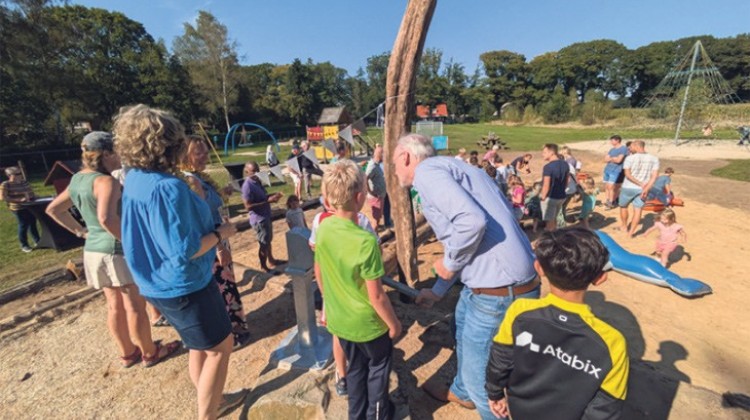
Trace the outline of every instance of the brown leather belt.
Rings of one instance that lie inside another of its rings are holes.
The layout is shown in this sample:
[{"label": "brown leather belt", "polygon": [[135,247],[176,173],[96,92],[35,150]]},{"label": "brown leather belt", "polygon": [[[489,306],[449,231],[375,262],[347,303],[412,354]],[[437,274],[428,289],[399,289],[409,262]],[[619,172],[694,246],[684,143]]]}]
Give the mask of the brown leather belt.
[{"label": "brown leather belt", "polygon": [[494,288],[471,288],[472,293],[480,295],[482,294],[486,295],[506,297],[510,295],[510,290],[512,287],[513,296],[527,293],[533,290],[541,284],[539,277],[536,277],[530,282],[517,286],[506,286]]}]

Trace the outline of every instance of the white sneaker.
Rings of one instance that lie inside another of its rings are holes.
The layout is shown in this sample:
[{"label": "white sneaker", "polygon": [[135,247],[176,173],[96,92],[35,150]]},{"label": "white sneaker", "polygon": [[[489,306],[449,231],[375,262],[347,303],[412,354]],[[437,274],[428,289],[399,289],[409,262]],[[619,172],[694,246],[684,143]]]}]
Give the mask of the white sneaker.
[{"label": "white sneaker", "polygon": [[22,252],[28,253],[32,252],[32,248],[31,248],[28,246],[24,246],[21,248]]}]

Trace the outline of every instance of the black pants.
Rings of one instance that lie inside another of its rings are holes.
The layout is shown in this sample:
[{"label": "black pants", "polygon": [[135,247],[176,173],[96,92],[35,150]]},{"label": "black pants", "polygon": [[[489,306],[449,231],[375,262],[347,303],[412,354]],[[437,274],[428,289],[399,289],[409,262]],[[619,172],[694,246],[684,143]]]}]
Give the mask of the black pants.
[{"label": "black pants", "polygon": [[383,419],[388,420],[392,418],[394,409],[389,399],[389,374],[390,376],[393,343],[387,333],[371,341],[362,343],[356,343],[340,338],[340,342],[347,358],[347,372],[346,377],[348,392],[349,420],[360,420],[369,419],[379,420]]},{"label": "black pants", "polygon": [[393,222],[391,216],[391,205],[390,200],[388,194],[386,194],[385,197],[383,206],[383,210],[384,224],[387,227],[391,227],[393,226]]},{"label": "black pants", "polygon": [[30,232],[35,243],[39,243],[40,237],[36,225],[37,221],[34,215],[27,209],[21,209],[13,212],[17,219],[18,225],[17,233],[18,239],[22,247],[29,247],[27,232]]}]

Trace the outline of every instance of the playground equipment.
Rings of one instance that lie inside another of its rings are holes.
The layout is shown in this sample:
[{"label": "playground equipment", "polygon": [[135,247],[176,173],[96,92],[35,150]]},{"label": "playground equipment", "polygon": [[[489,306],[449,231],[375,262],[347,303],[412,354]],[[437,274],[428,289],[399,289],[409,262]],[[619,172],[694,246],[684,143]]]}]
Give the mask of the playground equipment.
[{"label": "playground equipment", "polygon": [[[310,233],[309,229],[296,227],[287,232],[286,236],[289,260],[286,273],[292,277],[294,301],[297,325],[284,339],[279,346],[271,355],[271,360],[277,362],[279,367],[287,369],[294,368],[309,370],[321,370],[329,363],[332,353],[332,337],[325,327],[317,325],[315,314],[313,273],[314,255],[308,244]],[[416,298],[418,291],[390,278],[384,277],[382,282],[412,299]]]},{"label": "playground equipment", "polygon": [[332,339],[325,327],[317,326],[315,314],[313,284],[313,253],[308,244],[310,230],[303,228],[297,227],[287,232],[286,237],[289,259],[286,271],[292,278],[295,310],[297,321],[297,326],[284,339],[279,346],[271,355],[271,360],[278,362],[279,367],[288,369],[293,368],[308,370],[321,370],[329,363],[332,353]]},{"label": "playground equipment", "polygon": [[668,288],[685,297],[696,297],[712,293],[710,286],[696,279],[681,277],[664,267],[657,261],[647,256],[630,253],[623,248],[607,234],[600,231],[594,231],[610,253],[610,261],[615,271],[644,282]]},{"label": "playground equipment", "polygon": [[228,157],[229,151],[229,144],[231,139],[231,151],[234,153],[236,150],[237,144],[236,146],[234,137],[235,133],[238,128],[244,131],[246,127],[253,127],[261,130],[268,134],[272,141],[273,146],[275,147],[277,152],[280,151],[277,140],[272,132],[260,125],[253,123],[245,122],[243,123],[238,123],[233,125],[228,132],[225,137],[224,148],[224,155]]},{"label": "playground equipment", "polygon": [[416,123],[416,133],[423,135],[431,139],[434,148],[436,152],[449,149],[449,140],[448,136],[443,135],[443,123],[440,121],[420,121]]}]

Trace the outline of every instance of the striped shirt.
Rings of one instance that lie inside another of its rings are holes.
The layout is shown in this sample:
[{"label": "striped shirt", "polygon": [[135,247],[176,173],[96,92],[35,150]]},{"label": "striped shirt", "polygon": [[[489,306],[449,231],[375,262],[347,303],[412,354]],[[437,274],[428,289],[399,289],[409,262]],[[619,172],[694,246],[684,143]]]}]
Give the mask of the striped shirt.
[{"label": "striped shirt", "polygon": [[1,182],[0,186],[0,190],[2,196],[7,203],[8,206],[11,211],[17,211],[22,209],[21,203],[17,202],[27,197],[30,199],[34,199],[34,194],[30,186],[26,180],[12,182],[10,181]]}]

